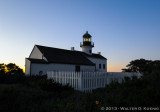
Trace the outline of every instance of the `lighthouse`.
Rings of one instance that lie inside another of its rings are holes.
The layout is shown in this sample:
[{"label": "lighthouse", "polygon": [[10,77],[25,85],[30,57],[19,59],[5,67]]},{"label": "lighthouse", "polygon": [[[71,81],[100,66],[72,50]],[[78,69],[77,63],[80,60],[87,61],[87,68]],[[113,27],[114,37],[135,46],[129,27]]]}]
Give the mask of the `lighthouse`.
[{"label": "lighthouse", "polygon": [[90,55],[92,55],[92,49],[94,46],[94,44],[91,39],[92,37],[88,32],[87,30],[86,32],[83,36],[83,42],[80,43],[80,47],[82,48],[82,52],[84,52]]}]

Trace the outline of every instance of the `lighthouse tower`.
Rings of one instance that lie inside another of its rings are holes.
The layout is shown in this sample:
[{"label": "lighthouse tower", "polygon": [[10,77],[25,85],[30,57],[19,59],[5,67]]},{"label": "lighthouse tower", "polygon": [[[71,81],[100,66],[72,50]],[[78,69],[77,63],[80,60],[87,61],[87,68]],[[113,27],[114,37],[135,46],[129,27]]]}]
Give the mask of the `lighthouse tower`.
[{"label": "lighthouse tower", "polygon": [[90,55],[92,55],[92,48],[94,47],[94,43],[91,41],[91,37],[92,37],[88,32],[87,30],[86,32],[83,36],[83,42],[80,43],[80,47],[82,48],[82,52],[84,52]]}]

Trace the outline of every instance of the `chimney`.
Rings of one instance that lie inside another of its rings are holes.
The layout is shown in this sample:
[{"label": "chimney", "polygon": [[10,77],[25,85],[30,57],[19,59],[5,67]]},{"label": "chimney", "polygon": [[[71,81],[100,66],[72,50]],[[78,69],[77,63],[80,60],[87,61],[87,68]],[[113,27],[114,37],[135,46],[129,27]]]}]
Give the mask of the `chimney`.
[{"label": "chimney", "polygon": [[74,47],[71,47],[71,51],[74,51]]},{"label": "chimney", "polygon": [[96,53],[100,55],[101,55],[101,52]]}]

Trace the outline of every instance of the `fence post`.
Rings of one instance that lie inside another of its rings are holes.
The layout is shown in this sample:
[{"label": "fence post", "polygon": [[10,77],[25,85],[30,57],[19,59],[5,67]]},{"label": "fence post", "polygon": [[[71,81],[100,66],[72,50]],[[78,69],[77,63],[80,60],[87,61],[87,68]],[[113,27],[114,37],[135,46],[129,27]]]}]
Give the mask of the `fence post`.
[{"label": "fence post", "polygon": [[81,72],[80,76],[81,76],[80,80],[81,79],[80,83],[82,92],[83,90],[84,83],[83,79],[84,75],[83,77],[83,72]]}]

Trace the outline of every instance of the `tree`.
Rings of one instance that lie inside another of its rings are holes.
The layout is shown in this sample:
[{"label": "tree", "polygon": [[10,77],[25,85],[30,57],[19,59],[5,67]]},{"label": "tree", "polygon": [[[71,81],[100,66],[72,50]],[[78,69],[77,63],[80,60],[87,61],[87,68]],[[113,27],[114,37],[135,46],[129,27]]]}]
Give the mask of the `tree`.
[{"label": "tree", "polygon": [[134,60],[129,63],[126,67],[128,68],[126,69],[122,69],[123,72],[144,72],[144,71],[146,67],[146,65],[147,65],[152,62],[151,60],[139,59],[135,60]]},{"label": "tree", "polygon": [[23,74],[23,71],[20,67],[13,63],[10,63],[6,65],[7,73],[10,74]]},{"label": "tree", "polygon": [[5,65],[6,64],[2,63],[0,65],[0,75],[4,75],[5,73]]},{"label": "tree", "polygon": [[160,69],[160,61],[158,60],[155,61],[142,59],[139,59],[131,61],[126,67],[128,68],[122,69],[123,72],[138,72],[142,73],[146,75],[153,73],[151,72],[159,71]]}]

